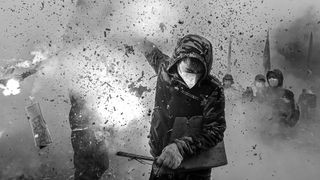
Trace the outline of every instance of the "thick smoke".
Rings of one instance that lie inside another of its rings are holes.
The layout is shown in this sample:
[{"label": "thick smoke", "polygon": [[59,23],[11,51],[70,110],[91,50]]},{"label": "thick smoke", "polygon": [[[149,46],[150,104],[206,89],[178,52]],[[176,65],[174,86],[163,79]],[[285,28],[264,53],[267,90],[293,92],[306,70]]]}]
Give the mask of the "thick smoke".
[{"label": "thick smoke", "polygon": [[[276,42],[275,47],[280,56],[273,60],[275,64],[279,64],[286,67],[286,72],[291,73],[298,78],[304,79],[308,79],[320,76],[318,69],[320,68],[320,63],[319,59],[320,55],[320,43],[319,39],[320,31],[320,22],[318,18],[318,13],[315,9],[310,7],[306,13],[292,22],[287,24],[283,24],[278,27],[276,32],[274,36]],[[311,32],[313,36],[312,50],[310,55],[310,60],[308,60],[309,43]]]}]

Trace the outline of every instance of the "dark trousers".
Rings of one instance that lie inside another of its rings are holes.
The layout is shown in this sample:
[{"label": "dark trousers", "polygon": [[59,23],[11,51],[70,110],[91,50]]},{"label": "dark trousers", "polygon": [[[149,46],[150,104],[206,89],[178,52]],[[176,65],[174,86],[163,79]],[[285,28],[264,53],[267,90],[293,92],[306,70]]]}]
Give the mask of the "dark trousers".
[{"label": "dark trousers", "polygon": [[153,170],[152,168],[151,173],[149,180],[210,180],[211,178],[211,169],[207,169],[194,171],[180,172],[174,172],[173,174],[167,175],[162,175],[157,177],[155,173],[154,172],[154,168]]},{"label": "dark trousers", "polygon": [[74,180],[98,180],[108,168],[109,164],[108,153],[105,142],[103,141],[98,141],[95,136],[93,130],[86,129],[88,130],[72,131],[71,138],[72,145],[74,152],[74,165],[75,171]]}]

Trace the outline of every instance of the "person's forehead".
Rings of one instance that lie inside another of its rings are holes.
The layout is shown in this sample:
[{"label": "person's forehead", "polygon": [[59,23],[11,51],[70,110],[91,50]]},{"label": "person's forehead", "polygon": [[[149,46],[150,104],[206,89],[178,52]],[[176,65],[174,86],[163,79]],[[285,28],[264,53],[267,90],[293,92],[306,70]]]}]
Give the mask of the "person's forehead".
[{"label": "person's forehead", "polygon": [[204,66],[202,62],[200,60],[193,58],[185,58],[183,59],[182,59],[180,63],[182,66],[182,67],[194,70],[204,70]]},{"label": "person's forehead", "polygon": [[268,78],[268,79],[272,78],[276,78],[277,77],[276,74],[272,73],[271,73]]}]

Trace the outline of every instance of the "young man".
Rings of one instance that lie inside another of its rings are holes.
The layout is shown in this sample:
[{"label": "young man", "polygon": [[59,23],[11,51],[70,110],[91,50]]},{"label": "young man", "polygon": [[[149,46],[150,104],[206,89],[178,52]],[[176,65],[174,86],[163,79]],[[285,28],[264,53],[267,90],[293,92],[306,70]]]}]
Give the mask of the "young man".
[{"label": "young man", "polygon": [[266,100],[268,104],[272,107],[274,111],[273,114],[273,119],[278,120],[280,124],[281,125],[285,127],[290,127],[295,126],[295,125],[299,119],[299,113],[300,115],[299,109],[296,103],[295,104],[294,96],[293,92],[289,90],[282,87],[283,85],[284,78],[282,73],[279,69],[275,69],[267,72],[267,81],[269,85],[266,92]]},{"label": "young man", "polygon": [[[192,156],[202,151],[213,147],[223,140],[223,134],[226,128],[224,112],[225,102],[223,88],[217,79],[209,74],[211,69],[213,59],[211,43],[203,37],[191,34],[185,36],[179,40],[171,58],[161,52],[155,45],[145,40],[142,45],[145,56],[149,63],[158,75],[154,110],[152,116],[149,141],[152,155],[157,159],[152,168],[150,180],[210,180],[211,174],[211,168],[207,168],[194,171],[175,171],[184,159]],[[195,133],[186,135],[179,138],[173,138],[173,134],[179,134],[179,132],[174,132],[173,127],[179,118],[183,118],[188,119],[185,126],[190,128],[191,133],[193,121],[197,116],[201,121],[201,129]],[[158,171],[160,167],[164,171]]]}]

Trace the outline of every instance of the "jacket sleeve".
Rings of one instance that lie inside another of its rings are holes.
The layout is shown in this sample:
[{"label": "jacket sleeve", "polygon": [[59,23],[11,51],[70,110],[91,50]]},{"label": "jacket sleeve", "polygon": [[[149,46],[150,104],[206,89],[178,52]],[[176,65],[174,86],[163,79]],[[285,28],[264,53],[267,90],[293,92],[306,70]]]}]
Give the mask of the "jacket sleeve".
[{"label": "jacket sleeve", "polygon": [[192,155],[197,153],[202,150],[206,150],[216,145],[223,140],[224,132],[226,128],[225,113],[225,100],[223,88],[220,86],[218,86],[209,97],[204,108],[203,117],[203,124],[201,132],[190,137],[185,137],[178,139],[174,140],[178,147],[180,152],[184,157]]},{"label": "jacket sleeve", "polygon": [[152,48],[148,48],[144,53],[145,56],[148,62],[158,75],[159,69],[161,66],[161,64],[164,64],[169,58],[170,57],[160,51],[154,44]]}]

